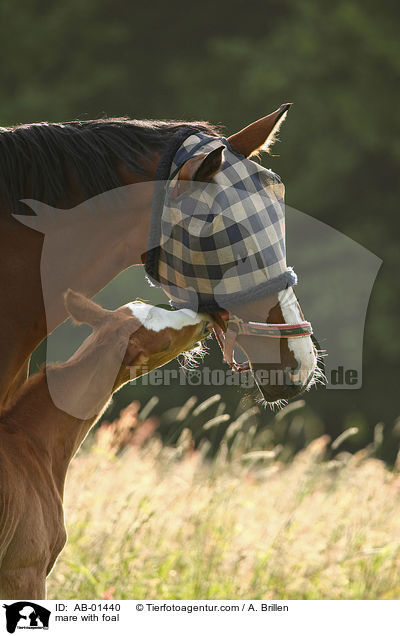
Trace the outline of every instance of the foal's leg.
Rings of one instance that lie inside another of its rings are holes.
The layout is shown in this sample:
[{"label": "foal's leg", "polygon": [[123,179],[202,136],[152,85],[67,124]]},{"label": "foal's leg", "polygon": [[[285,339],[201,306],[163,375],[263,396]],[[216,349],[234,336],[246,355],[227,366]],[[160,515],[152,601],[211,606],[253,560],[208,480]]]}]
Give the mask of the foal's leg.
[{"label": "foal's leg", "polygon": [[39,572],[37,567],[27,567],[0,573],[0,599],[9,600],[23,600],[46,599],[46,589],[45,584],[46,578],[44,572]]}]

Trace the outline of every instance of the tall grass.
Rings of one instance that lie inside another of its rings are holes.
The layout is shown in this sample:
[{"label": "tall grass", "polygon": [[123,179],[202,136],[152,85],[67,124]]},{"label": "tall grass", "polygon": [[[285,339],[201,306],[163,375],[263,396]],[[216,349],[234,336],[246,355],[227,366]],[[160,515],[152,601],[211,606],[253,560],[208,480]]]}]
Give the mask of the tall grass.
[{"label": "tall grass", "polygon": [[[289,463],[281,461],[282,449],[278,447],[263,449],[255,443],[256,434],[251,425],[242,433],[253,414],[229,424],[215,460],[207,460],[207,442],[195,450],[191,431],[184,427],[175,446],[166,448],[153,434],[157,421],[148,418],[141,422],[135,403],[116,423],[102,426],[86,448],[73,461],[67,481],[65,502],[68,543],[48,580],[48,598],[142,599],[147,598],[172,599],[400,599],[400,477],[397,469],[390,470],[380,461],[371,456],[371,449],[353,455],[342,453],[331,459],[329,438],[323,436],[314,440]],[[184,418],[196,417],[193,403],[183,412]],[[219,413],[206,422],[212,428]]]}]

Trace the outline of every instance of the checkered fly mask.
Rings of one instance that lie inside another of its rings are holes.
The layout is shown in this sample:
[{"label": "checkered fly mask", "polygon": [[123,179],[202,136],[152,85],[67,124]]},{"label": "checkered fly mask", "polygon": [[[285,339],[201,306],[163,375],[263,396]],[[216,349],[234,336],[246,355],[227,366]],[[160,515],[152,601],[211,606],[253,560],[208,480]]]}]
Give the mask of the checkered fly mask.
[{"label": "checkered fly mask", "polygon": [[[161,160],[159,166],[145,268],[150,282],[163,288],[176,308],[187,307],[194,310],[211,313],[223,311],[271,295],[297,283],[296,274],[286,264],[284,206],[284,187],[279,177],[271,171],[233,151],[225,138],[187,131],[178,137]],[[210,183],[191,182],[189,191],[177,196],[177,186],[180,168],[191,158],[199,154],[211,152],[223,145],[223,164]]]}]

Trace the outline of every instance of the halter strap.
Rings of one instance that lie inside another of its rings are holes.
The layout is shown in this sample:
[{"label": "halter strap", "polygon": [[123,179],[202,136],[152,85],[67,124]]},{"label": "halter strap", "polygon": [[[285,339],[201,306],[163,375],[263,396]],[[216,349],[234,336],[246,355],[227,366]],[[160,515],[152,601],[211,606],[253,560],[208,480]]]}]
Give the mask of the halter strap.
[{"label": "halter strap", "polygon": [[[245,321],[238,317],[227,312],[220,312],[219,317],[214,319],[214,332],[222,352],[224,359],[231,368],[240,373],[250,370],[250,365],[248,361],[241,363],[236,362],[234,355],[234,349],[238,335],[262,336],[272,338],[295,338],[311,336],[313,333],[311,323],[306,321],[296,324],[285,324],[265,323]],[[226,326],[225,331],[221,322]]]}]

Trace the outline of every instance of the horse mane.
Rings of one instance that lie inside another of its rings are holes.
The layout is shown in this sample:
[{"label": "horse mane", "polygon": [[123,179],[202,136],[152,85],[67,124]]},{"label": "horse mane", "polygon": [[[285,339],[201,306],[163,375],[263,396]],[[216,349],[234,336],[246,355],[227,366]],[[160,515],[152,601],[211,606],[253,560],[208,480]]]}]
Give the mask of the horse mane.
[{"label": "horse mane", "polygon": [[219,134],[218,128],[207,122],[200,121],[188,122],[180,121],[134,120],[124,117],[119,117],[54,123],[45,122],[20,125],[8,128],[0,128],[0,197],[12,212],[27,211],[19,199],[30,198],[44,202],[53,207],[70,207],[71,181],[78,186],[82,201],[122,185],[118,167],[122,163],[128,169],[144,179],[151,178],[145,163],[155,154],[163,152],[174,134],[183,127],[207,133],[214,136]]}]

